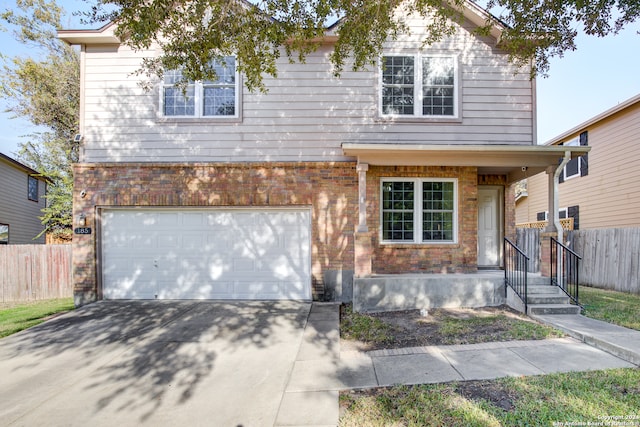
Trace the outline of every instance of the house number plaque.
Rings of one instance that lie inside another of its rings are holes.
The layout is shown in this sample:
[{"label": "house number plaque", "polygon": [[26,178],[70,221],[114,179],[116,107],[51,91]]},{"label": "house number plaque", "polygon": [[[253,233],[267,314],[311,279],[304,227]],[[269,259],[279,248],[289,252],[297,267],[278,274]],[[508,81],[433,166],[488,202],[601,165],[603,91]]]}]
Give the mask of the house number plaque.
[{"label": "house number plaque", "polygon": [[77,227],[79,228],[75,228],[74,231],[75,234],[88,235],[92,233],[92,229],[89,227]]}]

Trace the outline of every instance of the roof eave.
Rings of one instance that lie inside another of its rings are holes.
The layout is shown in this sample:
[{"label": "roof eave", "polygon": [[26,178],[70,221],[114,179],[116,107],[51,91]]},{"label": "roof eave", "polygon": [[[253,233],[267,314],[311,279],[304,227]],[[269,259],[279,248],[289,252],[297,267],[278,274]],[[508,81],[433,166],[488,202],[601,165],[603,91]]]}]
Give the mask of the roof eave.
[{"label": "roof eave", "polygon": [[31,168],[12,158],[0,152],[0,159],[4,160],[8,163],[17,168],[21,170],[30,176],[35,176],[33,177],[39,178],[47,182],[53,183],[52,179]]},{"label": "roof eave", "polygon": [[110,22],[99,29],[80,29],[58,30],[58,38],[71,45],[92,44],[120,44],[121,40],[114,34],[115,27],[115,23]]},{"label": "roof eave", "polygon": [[637,103],[640,103],[640,94],[638,94],[599,114],[576,126],[544,143],[545,146],[553,146],[565,141],[569,137],[580,132],[593,125],[612,116],[625,109],[632,106]]},{"label": "roof eave", "polygon": [[[110,22],[98,29],[76,29],[60,30],[57,32],[59,38],[70,45],[91,44],[120,44],[121,40],[114,34],[115,26],[115,22]],[[499,43],[504,26],[498,19],[472,1],[467,0],[462,9],[463,15],[473,23],[479,26],[483,26],[492,21],[490,29],[490,35],[495,38],[497,43]],[[326,28],[324,36],[320,38],[312,40],[314,42],[332,43],[337,41],[340,24],[343,18],[340,18]]]}]

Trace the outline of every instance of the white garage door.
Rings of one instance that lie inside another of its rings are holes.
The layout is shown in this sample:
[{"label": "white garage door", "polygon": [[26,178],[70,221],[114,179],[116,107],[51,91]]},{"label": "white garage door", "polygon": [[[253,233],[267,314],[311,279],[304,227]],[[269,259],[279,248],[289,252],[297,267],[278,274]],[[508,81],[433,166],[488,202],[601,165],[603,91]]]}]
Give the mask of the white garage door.
[{"label": "white garage door", "polygon": [[310,250],[310,210],[290,209],[206,209],[180,210],[158,209],[133,210],[105,209],[102,213],[102,281],[104,298],[109,299],[311,299]]}]

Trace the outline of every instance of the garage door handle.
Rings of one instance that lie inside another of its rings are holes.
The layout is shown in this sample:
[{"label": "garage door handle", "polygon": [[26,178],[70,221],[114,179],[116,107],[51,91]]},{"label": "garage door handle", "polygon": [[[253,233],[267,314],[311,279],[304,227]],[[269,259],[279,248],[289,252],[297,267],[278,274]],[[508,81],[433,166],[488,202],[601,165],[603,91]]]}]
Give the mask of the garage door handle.
[{"label": "garage door handle", "polygon": [[153,261],[154,267],[158,267],[158,261],[156,260]]}]

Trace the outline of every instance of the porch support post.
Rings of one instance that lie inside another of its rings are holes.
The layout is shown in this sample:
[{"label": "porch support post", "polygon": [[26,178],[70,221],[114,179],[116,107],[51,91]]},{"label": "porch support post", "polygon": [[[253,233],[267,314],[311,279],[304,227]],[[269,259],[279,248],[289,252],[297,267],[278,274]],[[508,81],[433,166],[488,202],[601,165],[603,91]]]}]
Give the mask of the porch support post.
[{"label": "porch support post", "polygon": [[368,232],[366,208],[367,201],[366,196],[366,172],[368,171],[369,165],[366,163],[358,163],[356,170],[357,170],[358,174],[358,197],[359,217],[359,221],[357,229],[358,232]]},{"label": "porch support post", "polygon": [[558,180],[555,176],[556,167],[552,166],[546,168],[546,172],[548,176],[548,212],[547,225],[543,232],[548,233],[557,232],[556,222],[556,218],[558,215],[558,205],[559,201],[558,194]]},{"label": "porch support post", "polygon": [[354,273],[355,277],[369,277],[372,273],[372,259],[373,251],[372,234],[368,231],[366,208],[367,208],[366,185],[366,177],[369,165],[365,163],[358,163],[356,170],[358,173],[358,198],[359,218],[358,225],[354,234]]},{"label": "porch support post", "polygon": [[373,249],[372,236],[370,232],[356,232],[354,235],[354,276],[358,278],[371,276],[372,272],[372,261]]},{"label": "porch support post", "polygon": [[567,163],[571,160],[571,151],[565,151],[564,156],[558,166],[551,166],[546,169],[548,176],[548,193],[549,197],[548,202],[548,222],[547,226],[540,234],[540,248],[539,252],[540,256],[540,272],[543,277],[551,277],[551,253],[550,238],[554,237],[557,241],[562,242],[563,234],[563,230],[559,220],[559,177]]}]

